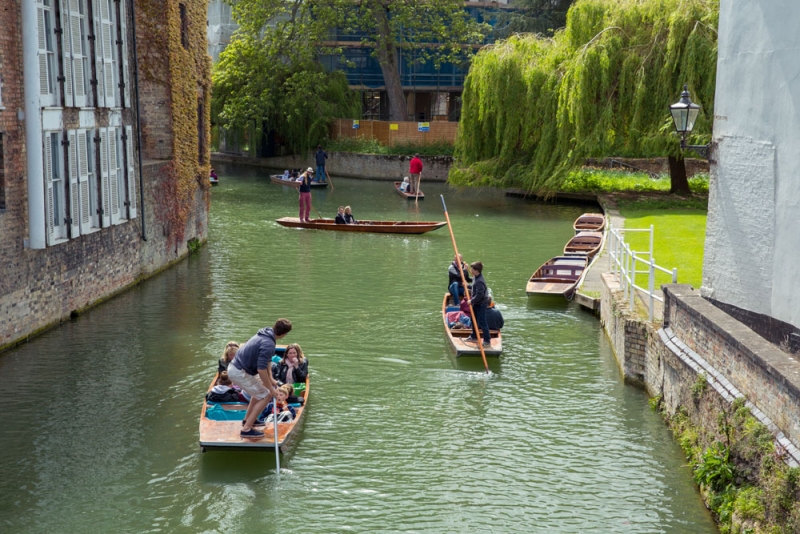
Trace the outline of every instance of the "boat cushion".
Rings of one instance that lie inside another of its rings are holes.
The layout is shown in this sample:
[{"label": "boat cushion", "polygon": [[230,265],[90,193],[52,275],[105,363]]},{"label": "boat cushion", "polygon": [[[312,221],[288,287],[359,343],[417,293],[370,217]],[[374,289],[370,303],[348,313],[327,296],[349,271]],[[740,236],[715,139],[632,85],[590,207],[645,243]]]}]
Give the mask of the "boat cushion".
[{"label": "boat cushion", "polygon": [[209,403],[209,404],[206,410],[206,417],[211,420],[218,421],[232,421],[243,420],[247,409],[247,404],[240,404],[234,405],[242,409],[225,409],[221,404],[215,403]]}]

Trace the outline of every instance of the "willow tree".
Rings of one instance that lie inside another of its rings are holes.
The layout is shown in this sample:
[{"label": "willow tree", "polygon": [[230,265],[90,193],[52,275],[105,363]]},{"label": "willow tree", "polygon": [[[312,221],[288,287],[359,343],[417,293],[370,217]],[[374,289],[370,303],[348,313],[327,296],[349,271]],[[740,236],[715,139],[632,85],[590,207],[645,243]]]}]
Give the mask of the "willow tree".
[{"label": "willow tree", "polygon": [[291,150],[301,153],[327,136],[330,122],[337,117],[358,117],[360,113],[359,95],[349,89],[343,73],[325,73],[318,59],[320,43],[328,36],[329,28],[341,21],[336,10],[310,2],[275,0],[238,0],[233,3],[232,14],[239,27],[231,42],[222,53],[213,73],[212,112],[216,121],[224,126],[243,128],[251,124],[279,133]]},{"label": "willow tree", "polygon": [[579,0],[569,9],[566,27],[548,39],[532,36],[516,36],[481,51],[475,58],[465,84],[460,127],[455,149],[456,164],[451,170],[450,181],[457,184],[512,186],[543,194],[555,192],[568,171],[588,157],[643,157],[670,156],[682,160],[678,139],[674,132],[667,106],[677,100],[683,85],[688,84],[693,100],[703,106],[691,144],[707,143],[711,132],[717,50],[716,46],[719,0]]}]

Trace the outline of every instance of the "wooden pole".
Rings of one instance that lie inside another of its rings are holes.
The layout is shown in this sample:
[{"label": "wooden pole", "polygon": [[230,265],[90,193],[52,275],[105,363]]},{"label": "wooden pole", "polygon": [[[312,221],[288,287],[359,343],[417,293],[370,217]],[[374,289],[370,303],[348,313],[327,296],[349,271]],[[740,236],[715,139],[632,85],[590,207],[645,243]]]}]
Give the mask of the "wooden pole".
[{"label": "wooden pole", "polygon": [[[461,278],[465,291],[465,296],[469,304],[471,319],[476,333],[480,334],[473,307],[470,301],[470,296],[458,251],[456,242],[443,195],[440,195],[453,246],[458,267]],[[490,373],[483,345],[480,337],[477,338],[478,345],[487,374]]]}]

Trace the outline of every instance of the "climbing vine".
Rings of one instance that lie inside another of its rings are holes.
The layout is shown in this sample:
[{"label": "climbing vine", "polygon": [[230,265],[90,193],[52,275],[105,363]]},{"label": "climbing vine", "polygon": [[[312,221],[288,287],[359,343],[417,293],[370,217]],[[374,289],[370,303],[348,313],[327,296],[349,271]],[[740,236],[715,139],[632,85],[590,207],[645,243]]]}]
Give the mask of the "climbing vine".
[{"label": "climbing vine", "polygon": [[[169,109],[172,131],[172,161],[162,174],[162,183],[158,184],[156,216],[166,230],[168,246],[178,247],[182,243],[189,218],[195,206],[198,190],[203,190],[205,203],[209,203],[210,137],[210,107],[211,63],[206,48],[206,36],[207,2],[200,0],[169,1],[157,0],[137,0],[137,22],[142,52],[139,59],[142,77],[150,83],[167,85],[169,97]],[[200,142],[198,130],[202,125],[204,141]],[[200,154],[201,146],[205,147],[205,154]]]},{"label": "climbing vine", "polygon": [[678,100],[683,84],[688,84],[693,100],[703,106],[691,144],[701,144],[709,141],[712,123],[717,50],[718,0],[578,0],[568,12],[566,27],[548,39],[532,35],[519,35],[486,48],[475,57],[464,87],[462,116],[455,151],[456,163],[450,172],[449,181],[463,185],[515,186],[543,194],[554,192],[569,170],[587,157],[613,156],[642,157],[678,155],[679,147],[667,106]]}]

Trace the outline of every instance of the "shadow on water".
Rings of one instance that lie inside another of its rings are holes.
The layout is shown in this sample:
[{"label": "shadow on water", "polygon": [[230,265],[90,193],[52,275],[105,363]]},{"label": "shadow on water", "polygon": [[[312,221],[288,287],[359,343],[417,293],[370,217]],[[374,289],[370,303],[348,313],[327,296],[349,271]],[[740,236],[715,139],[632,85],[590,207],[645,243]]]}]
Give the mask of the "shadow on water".
[{"label": "shadow on water", "polygon": [[[275,475],[275,459],[274,450],[264,451],[242,451],[210,450],[202,455],[198,476],[200,482],[217,484],[248,483],[261,478]],[[285,461],[282,454],[281,459],[282,467]]]}]

